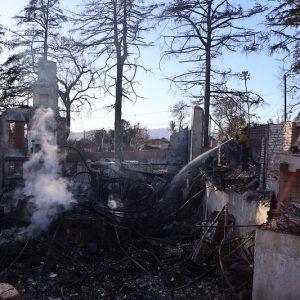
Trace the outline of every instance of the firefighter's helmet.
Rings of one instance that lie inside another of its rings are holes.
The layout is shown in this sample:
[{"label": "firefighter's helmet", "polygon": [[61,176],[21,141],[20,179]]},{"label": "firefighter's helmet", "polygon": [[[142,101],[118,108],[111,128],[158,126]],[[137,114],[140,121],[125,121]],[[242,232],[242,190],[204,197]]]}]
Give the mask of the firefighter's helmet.
[{"label": "firefighter's helmet", "polygon": [[246,131],[247,130],[247,126],[245,125],[240,125],[239,129],[241,130],[239,131]]}]

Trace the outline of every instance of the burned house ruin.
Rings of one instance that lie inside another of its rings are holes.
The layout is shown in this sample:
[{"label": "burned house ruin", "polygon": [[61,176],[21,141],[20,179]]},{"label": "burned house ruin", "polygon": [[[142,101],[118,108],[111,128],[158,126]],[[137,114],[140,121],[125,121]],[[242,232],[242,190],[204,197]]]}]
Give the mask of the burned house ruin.
[{"label": "burned house ruin", "polygon": [[[300,170],[299,139],[300,128],[297,123],[289,122],[259,126],[250,129],[253,150],[249,172],[241,172],[239,157],[240,150],[234,140],[230,139],[207,151],[203,151],[201,142],[203,111],[197,107],[193,107],[193,121],[191,130],[183,129],[171,137],[170,146],[156,157],[150,158],[141,153],[139,161],[130,160],[117,163],[97,153],[81,153],[71,148],[62,167],[57,145],[63,148],[65,139],[65,123],[58,113],[58,100],[55,62],[41,61],[39,65],[38,79],[33,86],[33,106],[8,109],[1,117],[1,156],[0,175],[2,231],[0,237],[0,251],[3,258],[0,274],[1,281],[13,284],[25,299],[202,299],[279,299],[297,299],[297,288],[289,289],[289,282],[293,282],[295,286],[298,279],[300,221],[298,214],[300,210],[300,190],[298,186]],[[7,284],[0,284],[0,299],[2,290],[6,294]],[[284,262],[288,270],[280,268]]]},{"label": "burned house ruin", "polygon": [[34,134],[32,130],[32,119],[37,108],[41,107],[50,108],[55,112],[55,122],[57,123],[52,126],[55,131],[55,143],[62,146],[65,142],[65,122],[64,118],[60,117],[58,113],[58,89],[56,75],[56,64],[53,62],[40,60],[38,70],[38,79],[33,85],[33,103],[32,107],[27,106],[9,109],[2,114],[0,120],[0,154],[1,158],[0,171],[0,189],[4,185],[15,179],[22,178],[22,165],[29,158],[32,153],[37,152],[40,148],[41,141],[39,136]]}]

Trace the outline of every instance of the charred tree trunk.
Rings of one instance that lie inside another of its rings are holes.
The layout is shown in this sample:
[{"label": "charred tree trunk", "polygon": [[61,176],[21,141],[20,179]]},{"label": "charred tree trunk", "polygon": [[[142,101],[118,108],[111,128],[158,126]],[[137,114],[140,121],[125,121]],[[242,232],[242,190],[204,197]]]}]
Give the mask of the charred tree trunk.
[{"label": "charred tree trunk", "polygon": [[115,121],[114,125],[115,129],[114,141],[115,149],[114,154],[115,152],[115,159],[122,161],[122,145],[123,144],[122,137],[123,136],[122,131],[122,126],[121,122],[122,116],[122,84],[123,68],[123,64],[118,64],[117,70],[116,89],[115,111]]},{"label": "charred tree trunk", "polygon": [[65,103],[66,111],[66,138],[68,138],[70,133],[71,117],[71,107],[70,105],[66,105]]},{"label": "charred tree trunk", "polygon": [[48,41],[49,19],[49,0],[47,2],[45,16],[45,31],[43,45],[44,51],[43,55],[44,61],[47,61],[48,53]]},{"label": "charred tree trunk", "polygon": [[115,156],[114,154],[116,160],[122,161],[122,149],[123,143],[122,136],[123,138],[122,125],[122,109],[123,87],[123,74],[124,64],[128,56],[128,52],[127,37],[128,36],[127,1],[124,1],[123,4],[122,35],[123,36],[119,37],[118,22],[117,7],[117,3],[115,3],[114,12],[114,44],[116,49],[117,57],[117,65],[116,88],[115,113],[115,133],[114,138]]},{"label": "charred tree trunk", "polygon": [[204,105],[204,131],[203,144],[206,150],[209,146],[209,129],[210,107],[210,96],[211,92],[210,88],[211,66],[211,37],[212,33],[211,26],[211,2],[209,2],[207,16],[207,40],[206,44],[205,63],[205,84]]}]

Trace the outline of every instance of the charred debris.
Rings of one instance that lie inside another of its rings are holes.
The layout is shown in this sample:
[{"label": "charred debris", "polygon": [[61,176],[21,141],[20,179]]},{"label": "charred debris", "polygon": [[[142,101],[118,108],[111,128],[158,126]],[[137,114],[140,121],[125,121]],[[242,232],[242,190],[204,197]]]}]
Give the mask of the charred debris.
[{"label": "charred debris", "polygon": [[228,213],[228,205],[206,217],[204,200],[207,184],[221,190],[230,190],[241,194],[245,192],[259,187],[258,172],[260,165],[252,160],[249,173],[241,173],[238,160],[238,149],[233,141],[229,140],[221,146],[204,153],[184,167],[176,174],[165,166],[150,169],[131,162],[118,163],[106,160],[92,162],[86,161],[79,152],[83,167],[78,171],[65,170],[64,177],[67,181],[68,191],[72,193],[74,200],[68,210],[59,203],[52,210],[46,227],[39,224],[33,229],[31,224],[38,208],[30,195],[24,196],[24,178],[14,178],[1,190],[1,233],[0,240],[1,262],[0,282],[9,282],[18,290],[23,299],[251,299],[251,291],[253,264],[254,230],[244,236],[238,233],[234,216]]},{"label": "charred debris", "polygon": [[[249,171],[242,173],[240,163],[240,149],[232,139],[200,155],[202,146],[199,138],[202,134],[204,111],[199,107],[194,108],[190,133],[187,127],[171,137],[167,153],[159,153],[164,160],[139,163],[128,160],[121,163],[110,160],[93,159],[71,148],[63,157],[66,129],[65,119],[59,116],[56,64],[50,61],[39,61],[38,81],[33,86],[33,106],[9,109],[0,116],[0,212],[1,218],[0,249],[0,299],[56,300],[71,299],[251,299],[254,258],[254,236],[256,227],[281,232],[299,234],[299,178],[300,174],[299,145],[300,125],[292,122],[264,125],[250,129],[253,150]],[[265,281],[267,286],[271,275],[267,274]],[[187,164],[188,152],[193,159]],[[285,283],[285,274],[278,274]],[[253,283],[253,295],[258,290]],[[71,155],[77,155],[76,159],[70,159]]]}]

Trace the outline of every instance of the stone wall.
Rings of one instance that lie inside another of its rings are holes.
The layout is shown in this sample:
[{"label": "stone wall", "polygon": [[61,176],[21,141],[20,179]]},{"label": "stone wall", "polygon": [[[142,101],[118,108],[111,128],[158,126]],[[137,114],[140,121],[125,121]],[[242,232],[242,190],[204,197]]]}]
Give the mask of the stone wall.
[{"label": "stone wall", "polygon": [[177,132],[173,133],[170,137],[170,141],[166,156],[166,163],[170,164],[179,165],[185,165],[188,161],[188,151],[189,131],[187,127],[185,128],[180,128],[179,132]]}]

